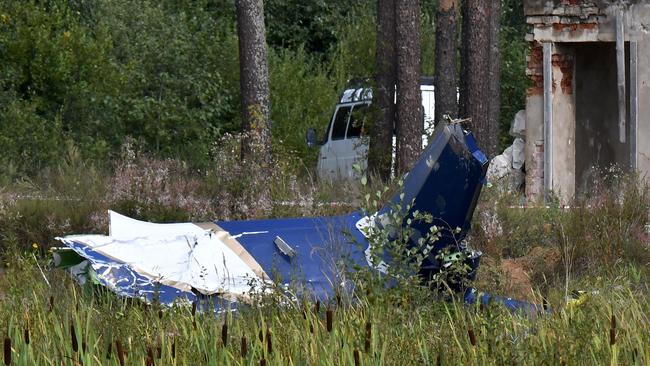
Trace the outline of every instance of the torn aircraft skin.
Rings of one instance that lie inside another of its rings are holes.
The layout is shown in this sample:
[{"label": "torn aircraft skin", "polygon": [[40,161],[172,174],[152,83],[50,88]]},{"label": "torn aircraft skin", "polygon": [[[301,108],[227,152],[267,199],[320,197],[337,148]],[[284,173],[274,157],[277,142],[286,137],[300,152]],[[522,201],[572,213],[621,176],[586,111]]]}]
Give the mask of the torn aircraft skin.
[{"label": "torn aircraft skin", "polygon": [[[346,282],[338,265],[343,257],[356,266],[374,268],[366,253],[370,246],[363,231],[372,219],[357,213],[330,217],[274,219],[199,223],[159,224],[137,221],[110,211],[110,235],[74,235],[58,238],[69,250],[55,253],[55,264],[69,269],[81,282],[89,280],[107,287],[119,295],[168,304],[209,298],[218,310],[220,306],[235,306],[237,302],[246,302],[249,296],[271,282],[296,291],[295,296],[308,296],[315,300],[327,301],[333,297],[336,290],[345,290]],[[434,274],[445,264],[435,258],[443,248],[450,247],[463,250],[458,244],[465,238],[485,177],[488,160],[478,148],[473,136],[458,125],[441,123],[436,129],[430,143],[405,179],[402,189],[390,202],[415,202],[406,218],[416,210],[432,214],[434,223],[415,222],[412,226],[417,232],[427,233],[432,224],[441,228],[441,237],[421,267],[421,275],[428,276]],[[467,302],[489,301],[490,297],[470,289],[465,293]],[[533,305],[504,298],[493,298],[511,308],[529,308]],[[470,277],[474,276],[481,252],[471,251],[467,262],[472,268]],[[378,215],[391,209],[388,204]],[[77,254],[70,257],[70,250]]]}]

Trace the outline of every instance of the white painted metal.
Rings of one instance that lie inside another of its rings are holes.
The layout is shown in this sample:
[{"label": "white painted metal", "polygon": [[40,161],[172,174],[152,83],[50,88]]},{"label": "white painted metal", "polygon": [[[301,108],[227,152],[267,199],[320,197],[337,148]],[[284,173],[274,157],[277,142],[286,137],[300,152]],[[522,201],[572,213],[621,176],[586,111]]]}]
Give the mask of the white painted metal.
[{"label": "white painted metal", "polygon": [[[350,108],[353,115],[355,110],[363,106],[367,106],[371,104],[370,100],[366,100],[367,94],[354,98],[355,94],[346,90],[343,94],[341,101],[336,107],[326,134],[326,138],[319,151],[317,167],[318,174],[321,179],[350,179],[359,178],[353,168],[353,164],[358,164],[363,172],[367,167],[367,156],[369,147],[367,136],[351,137],[346,134],[344,138],[333,137],[334,125],[340,113],[346,113]],[[434,109],[435,105],[433,85],[421,85],[422,104],[424,112],[424,132],[422,142],[422,148],[426,147],[428,143],[428,137],[434,129]],[[392,148],[393,160],[395,159],[395,140],[393,137],[393,146],[388,148]],[[346,120],[348,131],[350,121],[349,116]],[[353,91],[370,89],[351,89]]]},{"label": "white painted metal", "polygon": [[159,224],[140,221],[110,211],[110,235],[74,235],[56,239],[63,241],[73,241],[85,244],[96,252],[116,260],[116,267],[119,262],[128,263],[131,268],[140,274],[154,281],[185,291],[196,290],[204,294],[226,293],[237,295],[245,295],[251,291],[253,282],[262,280],[244,260],[219,238],[217,234],[191,223]]}]

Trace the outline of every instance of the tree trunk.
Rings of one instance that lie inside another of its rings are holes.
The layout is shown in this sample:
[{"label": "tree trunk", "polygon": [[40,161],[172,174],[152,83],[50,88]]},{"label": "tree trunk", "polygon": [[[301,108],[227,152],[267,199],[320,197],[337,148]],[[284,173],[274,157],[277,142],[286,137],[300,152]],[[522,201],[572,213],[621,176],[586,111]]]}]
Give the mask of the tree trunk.
[{"label": "tree trunk", "polygon": [[422,143],[423,125],[423,113],[421,103],[420,80],[420,7],[419,0],[396,0],[396,17],[397,77],[397,103],[396,107],[397,113],[396,127],[397,141],[397,172],[403,173],[409,170],[420,155]]},{"label": "tree trunk", "polygon": [[237,19],[239,42],[241,107],[243,133],[241,147],[241,159],[245,174],[249,177],[251,185],[248,196],[243,198],[254,212],[264,214],[269,212],[271,208],[270,187],[270,176],[272,164],[271,149],[271,132],[269,102],[268,70],[263,5],[262,0],[236,0]]},{"label": "tree trunk", "polygon": [[470,127],[477,139],[479,147],[489,156],[493,156],[496,147],[490,136],[489,103],[489,38],[489,19],[490,1],[500,1],[498,0],[465,0],[463,7],[463,38],[461,54],[462,59],[461,82],[461,99],[459,111],[460,117],[471,118]]},{"label": "tree trunk", "polygon": [[392,139],[394,128],[396,108],[394,98],[396,79],[397,62],[395,45],[396,37],[395,0],[378,0],[377,9],[376,70],[376,93],[375,98],[377,116],[370,131],[370,143],[368,161],[368,171],[378,174],[381,179],[386,180],[390,177],[390,173],[392,154]]},{"label": "tree trunk", "polygon": [[489,80],[489,109],[488,113],[489,123],[489,144],[487,152],[489,156],[495,156],[499,154],[498,150],[500,138],[501,99],[500,86],[500,66],[501,62],[500,47],[500,32],[501,10],[501,0],[492,0],[491,2],[489,23],[490,31]]},{"label": "tree trunk", "polygon": [[456,34],[456,18],[457,4],[458,0],[439,0],[436,18],[436,38],[434,86],[435,90],[435,122],[438,123],[443,120],[443,115],[448,115],[453,118],[457,117],[458,107],[457,99],[456,60],[457,41]]}]

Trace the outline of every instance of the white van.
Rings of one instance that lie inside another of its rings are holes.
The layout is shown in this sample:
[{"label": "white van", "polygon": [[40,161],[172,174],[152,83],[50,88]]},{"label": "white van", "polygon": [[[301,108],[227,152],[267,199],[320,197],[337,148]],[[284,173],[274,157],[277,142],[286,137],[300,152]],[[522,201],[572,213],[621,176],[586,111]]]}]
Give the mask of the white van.
[{"label": "white van", "polygon": [[[367,158],[369,146],[367,132],[364,128],[365,120],[371,116],[370,107],[372,100],[372,89],[367,85],[362,85],[357,81],[348,82],[348,87],[344,90],[336,106],[322,142],[316,143],[315,131],[311,128],[307,132],[307,142],[309,146],[320,145],[317,167],[318,176],[322,179],[327,179],[331,180],[357,178],[353,165],[358,163],[364,172],[367,167]],[[421,81],[422,103],[424,114],[424,131],[422,144],[423,148],[427,146],[427,138],[433,132],[434,124],[434,94],[433,79],[423,77]],[[392,153],[394,166],[395,156],[395,137],[393,135]]]}]

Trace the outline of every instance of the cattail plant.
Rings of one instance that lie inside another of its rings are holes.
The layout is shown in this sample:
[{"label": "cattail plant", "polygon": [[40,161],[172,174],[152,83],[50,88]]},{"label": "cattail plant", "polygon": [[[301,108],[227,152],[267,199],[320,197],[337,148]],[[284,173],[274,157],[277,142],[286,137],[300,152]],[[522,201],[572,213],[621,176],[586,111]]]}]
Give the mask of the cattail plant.
[{"label": "cattail plant", "polygon": [[364,349],[367,354],[370,350],[371,346],[372,334],[372,324],[369,320],[366,324],[365,331],[365,342]]},{"label": "cattail plant", "polygon": [[26,325],[24,329],[23,337],[24,339],[24,343],[27,345],[31,344],[30,343],[30,336],[29,325]]},{"label": "cattail plant", "polygon": [[78,340],[76,334],[75,328],[73,323],[71,322],[70,326],[70,330],[71,344],[73,352],[76,353],[78,352]]},{"label": "cattail plant", "polygon": [[616,343],[616,333],[617,323],[616,318],[614,314],[612,314],[610,321],[610,346],[614,346]]},{"label": "cattail plant", "polygon": [[176,344],[175,339],[174,337],[171,348],[172,359],[175,359],[176,355]]},{"label": "cattail plant", "polygon": [[354,349],[353,353],[354,363],[355,366],[360,366],[361,364],[360,358],[360,354],[358,349]]},{"label": "cattail plant", "polygon": [[241,341],[241,357],[244,358],[246,357],[248,352],[247,339],[245,336],[242,336]]},{"label": "cattail plant", "polygon": [[150,346],[148,347],[147,348],[147,355],[146,362],[147,366],[155,366],[155,364],[153,352],[152,348]]},{"label": "cattail plant", "polygon": [[7,335],[4,340],[4,364],[7,365],[11,365],[12,359],[11,339],[10,339]]},{"label": "cattail plant", "polygon": [[221,331],[222,343],[225,348],[227,346],[228,336],[228,326],[226,322],[224,320]]},{"label": "cattail plant", "polygon": [[49,298],[49,305],[48,312],[51,312],[53,310],[54,306],[54,297],[52,294]]},{"label": "cattail plant", "polygon": [[320,311],[320,300],[317,300],[314,306],[314,311],[317,315]]},{"label": "cattail plant", "polygon": [[332,309],[327,309],[326,314],[326,321],[327,331],[330,332],[332,331],[333,327],[333,319],[334,313]]},{"label": "cattail plant", "polygon": [[269,355],[272,354],[273,350],[272,341],[272,334],[269,328],[266,333],[267,348],[267,352]]},{"label": "cattail plant", "polygon": [[472,327],[468,328],[468,335],[470,342],[472,346],[476,346],[476,337],[474,332],[472,328],[470,328]]},{"label": "cattail plant", "polygon": [[266,359],[264,358],[263,357],[260,361],[260,366],[266,366]]},{"label": "cattail plant", "polygon": [[119,364],[121,366],[125,366],[125,358],[124,351],[122,343],[118,340],[116,342],[116,347]]}]

